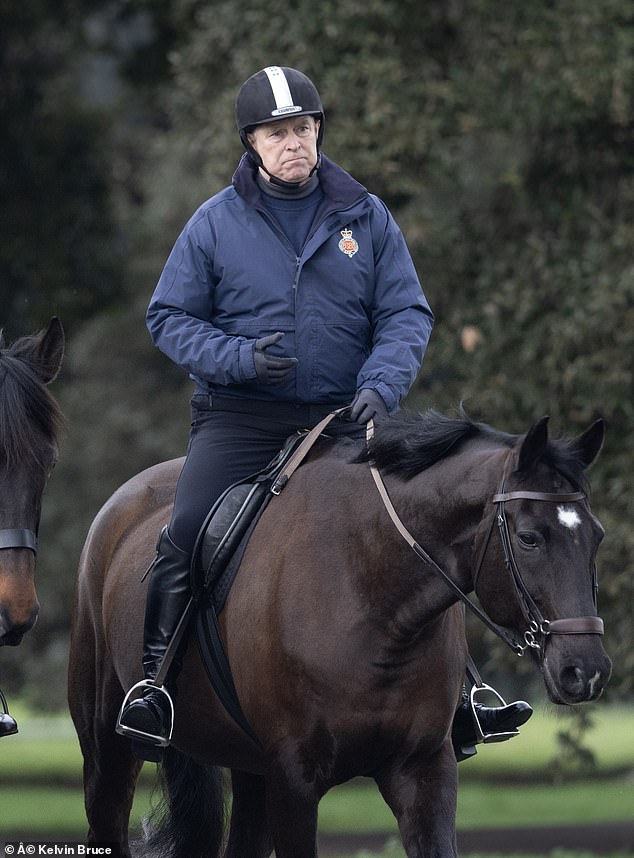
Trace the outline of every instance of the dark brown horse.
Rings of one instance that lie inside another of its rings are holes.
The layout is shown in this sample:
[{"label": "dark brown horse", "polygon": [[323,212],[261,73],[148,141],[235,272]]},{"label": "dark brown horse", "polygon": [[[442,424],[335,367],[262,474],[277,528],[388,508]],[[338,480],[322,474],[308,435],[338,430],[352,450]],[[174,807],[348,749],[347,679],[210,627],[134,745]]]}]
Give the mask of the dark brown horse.
[{"label": "dark brown horse", "polygon": [[19,645],[25,633],[36,623],[39,607],[35,586],[35,563],[42,496],[47,478],[57,458],[57,434],[60,417],[58,406],[46,387],[59,372],[64,350],[63,325],[54,317],[46,330],[32,336],[24,336],[7,347],[0,333],[0,495],[2,499],[0,506],[0,645]]},{"label": "dark brown horse", "polygon": [[[324,440],[265,511],[249,544],[220,622],[242,708],[261,746],[257,748],[229,718],[209,686],[195,643],[189,646],[179,684],[173,742],[164,759],[168,798],[166,816],[158,837],[165,854],[192,858],[223,855],[223,806],[218,766],[232,769],[233,800],[226,857],[265,858],[274,848],[277,858],[315,858],[318,805],[323,793],[354,776],[372,776],[396,817],[407,856],[455,856],[456,765],[449,733],[461,691],[467,654],[463,610],[455,594],[427,563],[421,562],[397,530],[376,490],[367,460],[377,465],[401,520],[433,559],[465,594],[475,589],[486,614],[501,632],[537,656],[551,700],[572,705],[599,697],[611,667],[602,645],[593,584],[594,557],[603,532],[585,498],[584,471],[600,451],[604,429],[600,420],[576,440],[548,440],[545,418],[522,437],[507,435],[462,416],[452,419],[432,414],[392,419],[380,425],[366,455],[345,443]],[[114,733],[124,690],[140,679],[145,584],[140,579],[150,563],[157,534],[168,519],[181,459],[150,468],[124,485],[100,511],[90,530],[80,562],[70,661],[70,706],[83,751],[86,806],[92,841],[117,841],[126,852],[128,820],[138,769],[127,740]],[[496,523],[502,516],[507,525],[500,540]],[[522,594],[512,565],[529,591]]]}]

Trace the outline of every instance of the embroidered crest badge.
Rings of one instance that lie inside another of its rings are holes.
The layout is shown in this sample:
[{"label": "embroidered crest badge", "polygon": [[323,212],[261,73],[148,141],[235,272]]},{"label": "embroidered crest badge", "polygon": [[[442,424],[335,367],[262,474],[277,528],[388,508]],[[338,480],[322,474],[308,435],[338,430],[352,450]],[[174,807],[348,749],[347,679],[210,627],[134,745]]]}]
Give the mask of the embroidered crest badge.
[{"label": "embroidered crest badge", "polygon": [[341,231],[342,239],[338,242],[338,247],[341,252],[347,255],[351,258],[359,250],[359,246],[356,240],[352,236],[352,230],[347,228],[342,230]]}]

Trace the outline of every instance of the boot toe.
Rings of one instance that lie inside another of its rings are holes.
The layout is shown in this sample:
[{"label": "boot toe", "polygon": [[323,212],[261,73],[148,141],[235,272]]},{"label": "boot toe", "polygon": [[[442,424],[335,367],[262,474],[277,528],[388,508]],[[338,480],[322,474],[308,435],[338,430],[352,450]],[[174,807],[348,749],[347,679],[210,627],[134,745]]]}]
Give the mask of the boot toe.
[{"label": "boot toe", "polygon": [[158,700],[154,700],[153,695],[131,702],[121,716],[120,722],[122,726],[163,739],[169,738],[170,717]]},{"label": "boot toe", "polygon": [[0,714],[0,737],[16,734],[18,733],[18,727],[14,718],[7,713]]},{"label": "boot toe", "polygon": [[494,734],[514,731],[527,722],[533,713],[532,707],[526,701],[516,701],[504,706],[493,708],[489,708],[477,703],[475,708],[483,734]]}]

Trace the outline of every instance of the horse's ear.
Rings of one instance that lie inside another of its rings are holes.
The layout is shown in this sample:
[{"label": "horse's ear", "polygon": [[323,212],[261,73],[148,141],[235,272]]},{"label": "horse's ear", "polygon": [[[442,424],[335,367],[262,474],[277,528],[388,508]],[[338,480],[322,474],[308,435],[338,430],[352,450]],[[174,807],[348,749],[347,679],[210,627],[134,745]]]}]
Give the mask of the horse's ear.
[{"label": "horse's ear", "polygon": [[571,442],[572,447],[577,453],[584,469],[588,468],[597,458],[602,448],[605,436],[606,424],[604,419],[599,418],[583,433]]},{"label": "horse's ear", "polygon": [[26,336],[15,342],[11,347],[11,352],[14,356],[28,361],[46,384],[52,382],[56,377],[60,369],[64,353],[65,339],[62,325],[58,317],[53,317],[46,329],[33,336]]},{"label": "horse's ear", "polygon": [[60,370],[64,354],[65,342],[64,330],[61,321],[56,317],[52,317],[50,322],[42,337],[41,343],[39,349],[39,370],[45,383],[50,383],[56,378]]},{"label": "horse's ear", "polygon": [[548,442],[548,426],[549,416],[544,416],[529,430],[524,439],[520,450],[517,470],[520,472],[527,472],[532,469],[543,455],[546,449]]}]

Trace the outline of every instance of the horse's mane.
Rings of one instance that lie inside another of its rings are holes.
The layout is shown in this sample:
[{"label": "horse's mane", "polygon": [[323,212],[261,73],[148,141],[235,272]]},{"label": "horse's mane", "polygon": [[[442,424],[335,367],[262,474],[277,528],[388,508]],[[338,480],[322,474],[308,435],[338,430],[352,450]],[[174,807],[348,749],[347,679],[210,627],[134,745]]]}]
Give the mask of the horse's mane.
[{"label": "horse's mane", "polygon": [[3,334],[0,330],[0,462],[7,464],[16,464],[27,459],[34,459],[40,465],[44,465],[41,459],[42,435],[56,445],[61,421],[61,412],[57,403],[39,375],[35,366],[26,357],[34,337],[28,336],[18,339],[11,346],[6,346]]},{"label": "horse's mane", "polygon": [[[461,406],[455,417],[447,416],[434,410],[429,410],[423,413],[402,412],[376,424],[375,434],[356,461],[373,461],[383,473],[396,475],[405,480],[409,480],[434,464],[456,453],[464,443],[470,440],[482,440],[501,447],[511,448],[517,445],[523,436],[508,434],[485,423],[473,421]],[[574,443],[566,439],[550,439],[541,461],[552,467],[580,490],[587,490],[587,484],[582,463]]]}]

